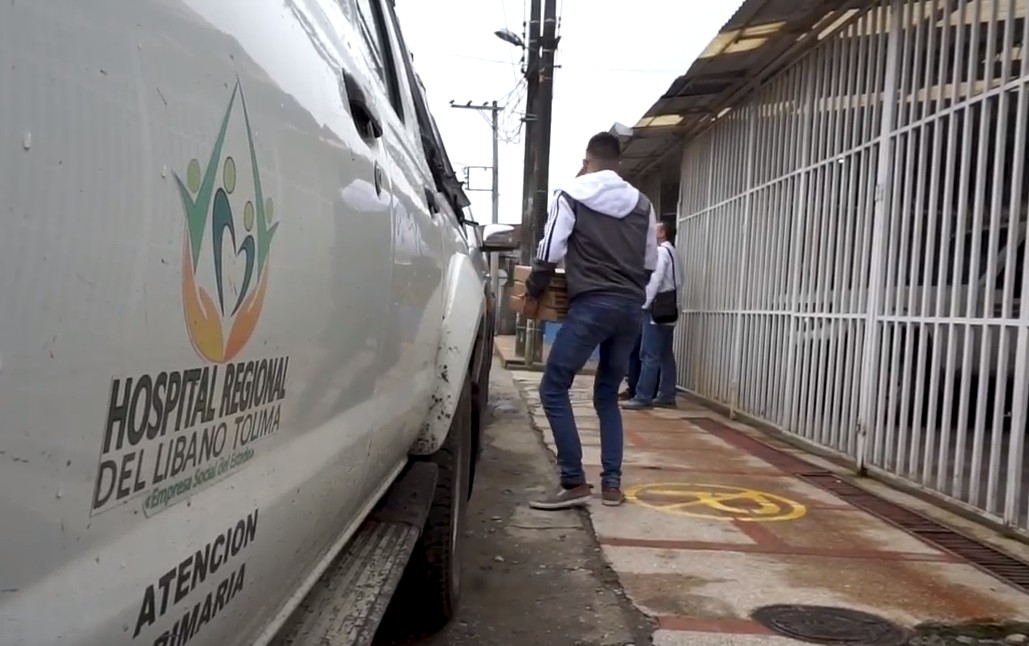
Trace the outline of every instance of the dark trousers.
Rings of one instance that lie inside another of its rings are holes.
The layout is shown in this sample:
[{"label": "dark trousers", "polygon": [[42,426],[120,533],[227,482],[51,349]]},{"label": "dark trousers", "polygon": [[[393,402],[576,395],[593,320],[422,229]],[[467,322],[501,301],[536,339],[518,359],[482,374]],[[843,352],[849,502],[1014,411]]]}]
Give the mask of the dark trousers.
[{"label": "dark trousers", "polygon": [[666,403],[675,401],[676,389],[676,364],[674,354],[674,325],[656,325],[648,314],[643,325],[641,348],[642,369],[635,400],[648,404],[654,402]]}]

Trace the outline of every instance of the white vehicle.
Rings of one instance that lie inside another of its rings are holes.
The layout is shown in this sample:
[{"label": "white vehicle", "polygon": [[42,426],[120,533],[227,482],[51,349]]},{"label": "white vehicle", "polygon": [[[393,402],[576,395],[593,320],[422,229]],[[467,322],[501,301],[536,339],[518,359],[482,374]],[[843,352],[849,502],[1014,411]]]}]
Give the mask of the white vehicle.
[{"label": "white vehicle", "polygon": [[[429,113],[389,0],[19,0],[0,7],[0,646],[364,644],[370,641],[394,592],[411,598],[404,621],[432,630],[448,621],[459,598],[461,525],[473,478],[492,351],[492,295],[470,256],[461,210],[467,205]],[[511,248],[502,228],[482,234],[482,252]]]}]

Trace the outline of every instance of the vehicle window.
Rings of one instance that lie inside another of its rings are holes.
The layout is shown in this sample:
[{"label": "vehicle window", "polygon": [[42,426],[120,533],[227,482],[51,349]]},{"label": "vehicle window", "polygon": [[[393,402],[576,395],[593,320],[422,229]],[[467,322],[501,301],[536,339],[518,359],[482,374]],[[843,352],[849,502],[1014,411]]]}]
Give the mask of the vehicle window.
[{"label": "vehicle window", "polygon": [[465,216],[463,209],[471,204],[456,176],[440,137],[438,129],[428,108],[423,85],[413,70],[411,54],[405,42],[393,6],[388,6],[386,10],[392,26],[402,64],[398,65],[398,69],[407,76],[408,83],[407,87],[417,131],[417,137],[422,143],[426,161],[438,191],[444,195],[453,209],[448,210],[449,216],[459,223],[463,223]]},{"label": "vehicle window", "polygon": [[397,66],[394,60],[380,0],[342,0],[343,4],[350,3],[356,8],[355,28],[360,32],[363,41],[370,51],[368,61],[381,84],[381,88],[387,93],[394,111],[403,121],[404,113],[397,73]]}]

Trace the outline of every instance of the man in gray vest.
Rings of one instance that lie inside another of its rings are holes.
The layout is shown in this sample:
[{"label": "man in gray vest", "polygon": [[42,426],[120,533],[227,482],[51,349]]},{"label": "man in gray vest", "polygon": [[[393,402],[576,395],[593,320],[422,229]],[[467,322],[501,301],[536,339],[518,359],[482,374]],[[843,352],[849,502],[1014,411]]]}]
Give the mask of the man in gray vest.
[{"label": "man in gray vest", "polygon": [[656,215],[647,197],[617,174],[620,158],[620,143],[615,136],[604,131],[589,139],[583,173],[555,192],[531,274],[527,280],[523,313],[530,319],[536,315],[538,300],[547,287],[556,267],[563,259],[570,309],[552,344],[539,391],[556,444],[561,486],[530,505],[538,509],[554,510],[586,505],[592,496],[583,468],[581,444],[568,393],[575,377],[599,346],[600,359],[594,382],[594,405],[600,422],[602,500],[605,505],[619,505],[625,500],[620,486],[624,439],[618,395],[641,324],[648,280],[657,262]]}]

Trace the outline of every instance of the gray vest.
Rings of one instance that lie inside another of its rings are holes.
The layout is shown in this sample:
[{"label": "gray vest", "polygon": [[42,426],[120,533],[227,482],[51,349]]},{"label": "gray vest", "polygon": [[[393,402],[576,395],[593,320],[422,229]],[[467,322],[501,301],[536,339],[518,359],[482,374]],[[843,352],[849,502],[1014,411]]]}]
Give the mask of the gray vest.
[{"label": "gray vest", "polygon": [[645,301],[650,272],[645,267],[646,246],[650,233],[649,226],[650,202],[641,192],[636,206],[630,214],[623,218],[617,218],[594,211],[562,192],[558,197],[568,200],[576,216],[574,229],[568,241],[565,269],[568,296],[571,300],[586,293],[619,296],[638,301],[641,307]]}]

